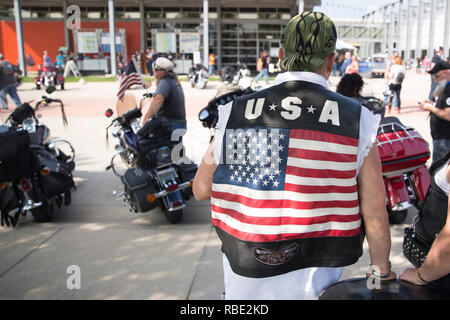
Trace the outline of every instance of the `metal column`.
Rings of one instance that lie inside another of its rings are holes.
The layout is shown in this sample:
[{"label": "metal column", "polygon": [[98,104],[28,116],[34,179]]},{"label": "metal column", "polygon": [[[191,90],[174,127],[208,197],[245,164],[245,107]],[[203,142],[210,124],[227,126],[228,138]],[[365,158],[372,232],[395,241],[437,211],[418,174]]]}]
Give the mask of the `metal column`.
[{"label": "metal column", "polygon": [[409,42],[411,31],[411,12],[412,14],[411,5],[411,0],[406,0],[407,2],[407,16],[406,23],[405,42],[405,60],[409,61],[411,59],[410,40]]},{"label": "metal column", "polygon": [[203,64],[207,69],[208,67],[209,51],[209,19],[208,14],[209,16],[208,0],[203,0],[203,56],[204,56],[203,60]]},{"label": "metal column", "polygon": [[393,5],[390,5],[390,18],[388,36],[388,56],[391,56],[393,53],[393,33],[395,29],[394,12],[394,10]]},{"label": "metal column", "polygon": [[422,13],[423,5],[422,0],[419,0],[418,6],[417,23],[417,29],[416,34],[417,38],[416,45],[416,58],[421,57],[419,58],[424,58],[422,55],[421,41],[422,33],[421,22],[422,24]]},{"label": "metal column", "polygon": [[217,70],[216,70],[218,74],[222,67],[222,26],[221,11],[221,7],[220,2],[217,6],[217,20],[216,31],[217,49],[216,56],[217,66]]},{"label": "metal column", "polygon": [[450,0],[446,0],[445,8],[444,31],[443,47],[444,49],[444,56],[443,58],[445,59],[450,56],[449,49],[449,33],[450,13]]},{"label": "metal column", "polygon": [[64,31],[65,45],[70,51],[70,34],[69,29],[67,25],[68,14],[67,11],[68,7],[67,5],[68,1],[66,0],[64,0],[63,5],[64,24]]},{"label": "metal column", "polygon": [[115,37],[115,28],[114,7],[114,0],[108,0],[108,4],[109,26],[110,46],[110,50],[111,74],[114,76],[118,75],[117,74],[116,56]]},{"label": "metal column", "polygon": [[434,34],[435,30],[434,26],[435,24],[433,20],[435,17],[435,12],[436,2],[435,0],[431,0],[430,6],[431,6],[430,10],[430,14],[429,18],[430,22],[429,27],[429,40],[428,44],[427,53],[428,57],[433,58],[434,54]]},{"label": "metal column", "polygon": [[386,6],[382,8],[383,12],[383,27],[382,44],[381,53],[384,54],[386,53],[387,43],[387,22],[386,18],[387,14],[387,6]]},{"label": "metal column", "polygon": [[22,24],[21,5],[21,1],[19,0],[14,0],[14,11],[16,30],[17,41],[18,51],[18,58],[20,70],[21,70],[23,75],[26,76],[27,72],[26,68],[26,64],[24,50],[24,44],[23,31]]},{"label": "metal column", "polygon": [[298,0],[298,14],[301,14],[304,10],[304,0]]},{"label": "metal column", "polygon": [[141,0],[139,4],[140,18],[140,45],[141,49],[146,49],[147,45],[146,40],[146,31],[145,12],[144,4],[143,0]]},{"label": "metal column", "polygon": [[401,42],[401,16],[402,12],[403,0],[399,0],[398,3],[397,19],[396,34],[396,50],[398,53],[400,57],[401,55],[401,47],[402,49]]}]

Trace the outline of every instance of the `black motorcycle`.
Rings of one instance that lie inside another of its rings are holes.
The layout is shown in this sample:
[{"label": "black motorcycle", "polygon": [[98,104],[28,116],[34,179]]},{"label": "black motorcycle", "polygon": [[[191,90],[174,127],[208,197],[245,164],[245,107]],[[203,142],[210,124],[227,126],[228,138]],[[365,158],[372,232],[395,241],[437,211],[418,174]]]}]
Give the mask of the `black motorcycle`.
[{"label": "black motorcycle", "polygon": [[[142,128],[140,124],[140,119],[142,115],[140,108],[134,108],[115,118],[108,127],[114,126],[112,135],[119,140],[115,147],[117,153],[113,155],[110,165],[106,169],[111,169],[121,180],[125,190],[116,196],[124,196],[124,201],[128,202],[131,211],[138,212],[146,212],[159,206],[163,211],[168,221],[174,224],[181,221],[186,202],[192,195],[192,184],[197,168],[197,164],[187,163],[179,163],[173,159],[176,155],[176,151],[180,141],[172,141],[172,128],[169,121],[165,118],[156,117],[147,122]],[[109,108],[106,113],[107,118],[113,116],[113,111]],[[123,163],[126,168],[123,174],[119,168]],[[146,94],[143,98],[148,98],[152,95]]]},{"label": "black motorcycle", "polygon": [[[38,102],[33,110],[29,103],[24,103],[13,111],[4,124],[0,126],[0,182],[0,200],[1,224],[15,227],[21,215],[26,215],[29,211],[37,222],[50,222],[62,206],[71,204],[71,190],[75,187],[72,175],[75,165],[75,153],[73,147],[68,141],[60,139],[51,139],[49,128],[38,121],[37,113],[42,103]],[[60,104],[64,123],[67,124],[62,101],[57,100]],[[49,104],[55,101],[49,98],[45,98]],[[46,92],[51,93],[54,89],[49,87]]]},{"label": "black motorcycle", "polygon": [[191,84],[191,87],[194,88],[196,87],[200,89],[204,89],[206,87],[208,80],[208,71],[203,65],[199,64],[197,64],[195,68],[191,68],[187,77]]},{"label": "black motorcycle", "polygon": [[249,94],[255,92],[256,90],[251,88],[241,89],[232,88],[235,89],[229,92],[226,92],[216,97],[209,102],[208,105],[199,112],[198,118],[202,123],[203,126],[210,129],[214,129],[217,123],[218,119],[218,108],[220,105],[224,105],[232,101],[237,97]]}]

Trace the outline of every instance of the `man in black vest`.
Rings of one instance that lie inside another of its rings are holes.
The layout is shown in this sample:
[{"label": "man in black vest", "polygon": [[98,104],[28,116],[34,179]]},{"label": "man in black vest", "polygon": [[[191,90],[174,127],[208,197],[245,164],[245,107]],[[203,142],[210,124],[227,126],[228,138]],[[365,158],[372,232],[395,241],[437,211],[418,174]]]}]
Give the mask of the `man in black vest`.
[{"label": "man in black vest", "polygon": [[222,244],[226,299],[317,299],[323,289],[338,281],[345,266],[354,264],[362,254],[363,230],[369,244],[371,264],[367,275],[383,280],[394,280],[396,276],[389,267],[390,233],[385,203],[385,194],[378,151],[375,140],[379,119],[354,100],[330,91],[327,87],[327,81],[333,69],[337,36],[334,24],[326,15],[316,12],[304,12],[290,20],[281,38],[280,67],[284,72],[277,76],[272,87],[237,99],[219,108],[219,118],[214,142],[210,146],[199,167],[194,183],[194,194],[198,200],[211,199],[212,220]]}]

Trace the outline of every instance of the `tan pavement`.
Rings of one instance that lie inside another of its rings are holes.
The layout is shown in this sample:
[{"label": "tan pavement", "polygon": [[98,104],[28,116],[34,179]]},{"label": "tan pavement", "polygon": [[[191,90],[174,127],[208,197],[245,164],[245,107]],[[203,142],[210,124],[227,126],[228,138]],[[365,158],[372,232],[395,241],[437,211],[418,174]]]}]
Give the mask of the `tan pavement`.
[{"label": "tan pavement", "polygon": [[[120,191],[121,183],[113,173],[105,170],[114,151],[113,144],[114,139],[111,135],[108,149],[106,145],[105,129],[109,122],[103,115],[106,108],[114,106],[117,83],[90,83],[80,86],[75,83],[67,83],[67,90],[54,92],[52,97],[59,97],[65,102],[69,125],[64,129],[57,106],[50,106],[43,111],[40,120],[49,126],[53,136],[63,137],[72,142],[77,153],[76,158],[75,180],[77,185],[71,205],[63,209],[53,222],[40,224],[34,222],[30,216],[24,217],[16,230],[0,228],[0,299],[221,299],[223,284],[220,244],[210,221],[209,203],[190,200],[181,223],[177,225],[169,225],[159,208],[143,214],[130,213],[126,204],[111,195],[114,190]],[[215,94],[220,82],[210,82],[205,90],[193,89],[184,81],[188,119],[188,131],[185,139],[188,154],[195,162],[199,162],[209,142],[209,131],[201,126],[196,115]],[[429,124],[425,113],[419,112],[416,101],[428,96],[430,77],[409,72],[406,77],[402,94],[404,112],[399,117],[403,123],[416,128],[430,143]],[[391,226],[392,246],[391,259],[394,271],[400,274],[409,264],[401,253],[402,236],[404,225]],[[355,265],[346,268],[342,279],[364,276],[369,263],[367,245],[364,255]],[[383,79],[367,80],[365,94],[381,97],[385,85]],[[25,84],[18,89],[23,101],[35,99],[46,93],[33,89],[33,84]],[[138,99],[145,90],[131,89]],[[78,274],[81,288],[74,287],[74,278]],[[416,213],[414,209],[409,212],[407,224]],[[332,88],[337,84],[338,78],[331,78],[330,83]],[[2,122],[8,113],[0,112]]]}]

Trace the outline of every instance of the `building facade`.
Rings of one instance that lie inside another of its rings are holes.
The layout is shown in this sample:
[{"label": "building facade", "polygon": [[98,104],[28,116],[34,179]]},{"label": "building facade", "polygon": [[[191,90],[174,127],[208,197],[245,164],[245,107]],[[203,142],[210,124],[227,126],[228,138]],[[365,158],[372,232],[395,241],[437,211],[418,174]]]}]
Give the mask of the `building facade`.
[{"label": "building facade", "polygon": [[[279,0],[275,2],[271,0],[249,0],[245,1],[229,0],[144,0],[125,1],[121,0],[83,0],[79,1],[63,0],[43,1],[33,0],[0,0],[0,50],[8,60],[15,62],[19,59],[19,51],[17,27],[18,6],[20,8],[24,56],[31,55],[37,65],[41,63],[43,50],[47,50],[53,62],[59,47],[65,46],[76,50],[73,30],[67,26],[73,17],[71,9],[75,6],[79,13],[81,30],[107,30],[109,26],[109,6],[112,2],[114,7],[115,28],[125,30],[126,38],[126,56],[130,56],[142,48],[168,48],[160,44],[164,36],[170,36],[171,44],[167,50],[176,50],[172,54],[180,53],[185,34],[189,33],[200,36],[200,50],[203,54],[203,40],[206,29],[208,34],[208,50],[216,54],[218,67],[246,63],[252,69],[256,69],[257,59],[262,51],[266,50],[273,56],[280,45],[279,42],[282,30],[291,17],[297,14],[300,6],[307,10],[312,10],[314,6],[320,5],[321,0]],[[209,28],[204,28],[206,20]]]}]

